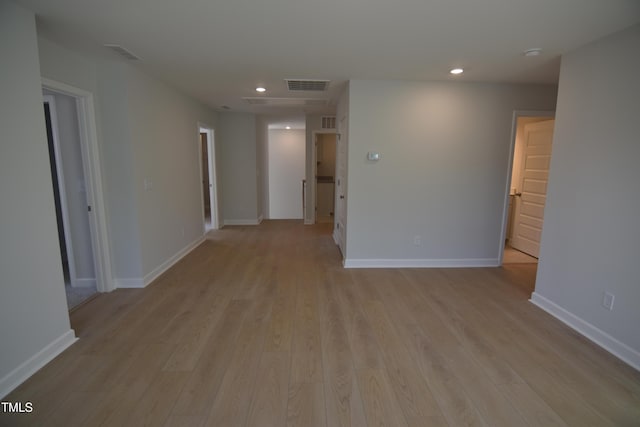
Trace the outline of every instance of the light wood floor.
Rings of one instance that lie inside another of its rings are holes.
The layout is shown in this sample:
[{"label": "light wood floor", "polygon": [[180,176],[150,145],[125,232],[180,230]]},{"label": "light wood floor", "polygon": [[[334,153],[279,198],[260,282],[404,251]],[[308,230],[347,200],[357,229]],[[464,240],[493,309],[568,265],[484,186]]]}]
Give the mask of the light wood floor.
[{"label": "light wood floor", "polygon": [[119,290],[99,297],[72,313],[71,320],[80,340],[3,400],[33,402],[34,412],[28,415],[0,415],[0,425],[93,426],[356,426],[581,426],[640,426],[640,374],[529,303],[536,266],[523,264],[500,268],[472,269],[410,269],[346,270],[341,267],[339,253],[330,236],[330,225],[306,226],[296,222],[275,221],[252,227],[232,227],[209,233],[209,239],[149,287],[142,290]]}]

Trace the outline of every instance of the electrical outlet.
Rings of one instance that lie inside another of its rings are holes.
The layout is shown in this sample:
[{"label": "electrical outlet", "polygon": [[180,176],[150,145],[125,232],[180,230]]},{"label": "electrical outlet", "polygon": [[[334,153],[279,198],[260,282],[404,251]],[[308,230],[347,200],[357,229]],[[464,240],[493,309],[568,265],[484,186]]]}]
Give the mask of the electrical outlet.
[{"label": "electrical outlet", "polygon": [[608,309],[608,310],[612,310],[614,305],[615,295],[612,294],[608,292],[603,292],[602,305],[604,307]]},{"label": "electrical outlet", "polygon": [[421,236],[417,235],[415,236],[414,237],[414,245],[417,246],[421,246]]}]

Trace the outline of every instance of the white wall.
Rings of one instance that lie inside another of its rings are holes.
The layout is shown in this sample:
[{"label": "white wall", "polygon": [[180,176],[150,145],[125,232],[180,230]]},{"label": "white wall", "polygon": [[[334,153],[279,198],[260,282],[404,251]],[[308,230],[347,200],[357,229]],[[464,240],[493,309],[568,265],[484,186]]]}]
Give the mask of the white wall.
[{"label": "white wall", "polygon": [[0,397],[4,396],[14,387],[74,341],[74,335],[69,323],[58,239],[42,101],[35,21],[34,14],[8,2],[0,0],[0,56],[3,60],[0,70],[0,165],[0,266],[1,275],[0,320]]},{"label": "white wall", "polygon": [[[640,89],[640,24],[626,31],[601,40],[564,56],[562,62],[551,166],[541,245],[539,266],[534,301],[615,352],[640,369],[640,308],[640,290],[637,265],[640,258],[640,185],[640,148],[638,128]],[[611,312],[600,305],[604,290],[615,294],[614,308]]]},{"label": "white wall", "polygon": [[[195,101],[155,78],[133,67],[127,67],[128,116],[134,159],[134,196],[138,204],[137,217],[141,246],[142,270],[146,283],[162,271],[163,264],[202,237],[202,199],[199,160],[200,140],[198,122],[216,126],[216,114]],[[145,180],[153,185],[145,190]]]},{"label": "white wall", "polygon": [[[359,81],[350,81],[349,116],[347,265],[409,265],[418,266],[441,265],[498,265],[513,110],[554,110],[556,94],[555,86],[478,84],[439,82]],[[366,156],[368,151],[378,151],[382,158],[377,162],[368,162]],[[413,242],[417,235],[422,243],[418,247]]]},{"label": "white wall", "polygon": [[95,285],[95,270],[89,220],[87,209],[87,194],[83,166],[76,101],[73,97],[47,91],[43,92],[54,98],[60,154],[62,165],[57,165],[63,169],[65,182],[59,184],[64,186],[69,222],[69,231],[74,260],[76,279],[82,284]]},{"label": "white wall", "polygon": [[288,130],[274,129],[268,131],[268,158],[269,164],[268,171],[269,193],[269,219],[303,219],[302,202],[302,181],[305,177],[305,131],[293,129]]},{"label": "white wall", "polygon": [[258,224],[258,181],[257,173],[258,169],[256,143],[256,116],[248,113],[219,113],[218,118],[218,127],[216,131],[216,141],[219,146],[220,152],[219,163],[221,172],[223,211],[224,224],[230,225],[237,224]]}]

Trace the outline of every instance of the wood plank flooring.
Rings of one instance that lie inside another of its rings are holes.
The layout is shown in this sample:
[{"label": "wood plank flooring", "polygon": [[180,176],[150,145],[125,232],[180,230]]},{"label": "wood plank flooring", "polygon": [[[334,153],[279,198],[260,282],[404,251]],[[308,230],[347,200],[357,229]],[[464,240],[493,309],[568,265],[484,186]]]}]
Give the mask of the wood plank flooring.
[{"label": "wood plank flooring", "polygon": [[209,233],[205,242],[144,290],[119,290],[99,296],[71,314],[71,322],[80,340],[3,400],[33,402],[32,414],[0,414],[1,426],[327,426],[640,426],[640,374],[527,301],[534,286],[536,264],[514,264],[499,268],[455,269],[342,269],[338,250],[331,239],[331,224],[305,226],[295,221],[265,221],[260,226],[230,227]]}]

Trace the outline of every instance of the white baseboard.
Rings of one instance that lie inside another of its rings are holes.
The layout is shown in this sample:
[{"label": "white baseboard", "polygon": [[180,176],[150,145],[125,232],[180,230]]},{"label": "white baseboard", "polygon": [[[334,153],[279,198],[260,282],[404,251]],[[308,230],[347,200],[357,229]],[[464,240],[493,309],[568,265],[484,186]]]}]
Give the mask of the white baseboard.
[{"label": "white baseboard", "polygon": [[261,220],[259,219],[243,219],[237,220],[229,219],[225,219],[224,222],[224,226],[245,225],[257,225],[259,224]]},{"label": "white baseboard", "polygon": [[143,278],[118,278],[114,279],[115,289],[124,288],[143,288],[145,287]]},{"label": "white baseboard", "polygon": [[81,288],[96,287],[96,279],[94,278],[86,278],[80,279],[76,278],[74,282],[71,283],[71,286],[75,288]]},{"label": "white baseboard", "polygon": [[151,283],[181,259],[193,250],[198,246],[206,239],[203,235],[183,248],[170,258],[157,267],[151,272],[144,276],[143,281],[143,288]]},{"label": "white baseboard", "polygon": [[303,225],[312,225],[316,223],[313,220],[305,218],[303,223],[305,224]]},{"label": "white baseboard", "polygon": [[260,224],[261,224],[264,218],[265,217],[261,214],[258,218],[258,219],[257,223]]},{"label": "white baseboard", "polygon": [[480,267],[494,267],[499,266],[499,260],[497,259],[345,259],[344,264],[344,268],[457,268]]},{"label": "white baseboard", "polygon": [[70,329],[20,365],[0,380],[0,399],[2,399],[26,380],[70,346],[77,341],[74,330]]},{"label": "white baseboard", "polygon": [[535,291],[529,301],[575,330],[587,338],[638,370],[640,370],[640,352],[630,347],[603,331],[537,293]]}]

